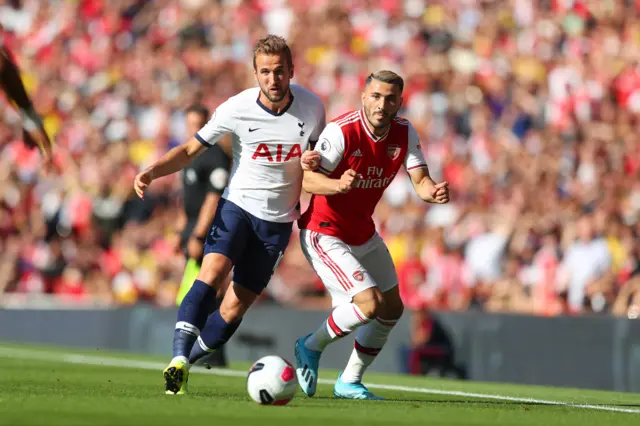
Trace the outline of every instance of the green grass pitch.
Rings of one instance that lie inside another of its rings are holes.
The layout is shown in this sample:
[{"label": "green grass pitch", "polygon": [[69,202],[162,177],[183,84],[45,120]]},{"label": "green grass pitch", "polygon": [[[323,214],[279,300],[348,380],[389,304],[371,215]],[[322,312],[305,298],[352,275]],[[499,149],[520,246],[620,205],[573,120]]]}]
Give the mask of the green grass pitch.
[{"label": "green grass pitch", "polygon": [[289,405],[282,407],[260,406],[251,401],[246,393],[244,376],[248,365],[234,364],[230,370],[216,371],[194,370],[190,380],[190,394],[186,396],[164,396],[161,370],[168,359],[136,355],[117,354],[100,351],[85,351],[3,345],[0,349],[0,425],[152,425],[201,426],[234,425],[281,426],[286,425],[309,426],[367,425],[492,426],[529,425],[533,426],[640,425],[640,395],[636,394],[454,381],[394,375],[368,374],[365,382],[371,390],[389,399],[385,401],[349,401],[333,399],[331,384],[338,372],[320,369],[322,380],[315,398],[306,398],[300,391]]}]

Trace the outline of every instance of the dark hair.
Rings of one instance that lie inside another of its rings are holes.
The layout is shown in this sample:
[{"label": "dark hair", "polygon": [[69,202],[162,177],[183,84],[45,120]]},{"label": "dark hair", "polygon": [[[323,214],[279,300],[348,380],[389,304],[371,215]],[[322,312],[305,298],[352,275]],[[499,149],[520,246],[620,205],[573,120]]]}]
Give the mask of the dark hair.
[{"label": "dark hair", "polygon": [[187,114],[192,113],[196,113],[200,115],[203,119],[206,122],[209,118],[210,114],[208,108],[201,104],[193,104],[187,108],[185,113]]},{"label": "dark hair", "polygon": [[257,41],[253,49],[253,64],[254,70],[257,70],[256,59],[257,55],[261,54],[270,55],[284,55],[290,70],[293,68],[293,64],[291,51],[285,39],[282,37],[274,35],[267,35],[267,36]]},{"label": "dark hair", "polygon": [[368,86],[373,80],[377,80],[386,83],[398,86],[402,93],[404,86],[404,81],[402,77],[392,71],[386,70],[382,70],[370,74],[366,79],[365,86]]}]

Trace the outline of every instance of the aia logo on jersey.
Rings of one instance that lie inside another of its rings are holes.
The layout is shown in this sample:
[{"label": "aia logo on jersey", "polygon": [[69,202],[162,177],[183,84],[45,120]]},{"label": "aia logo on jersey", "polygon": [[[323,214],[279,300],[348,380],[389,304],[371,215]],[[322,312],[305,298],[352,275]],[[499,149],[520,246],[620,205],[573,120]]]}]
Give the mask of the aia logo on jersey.
[{"label": "aia logo on jersey", "polygon": [[400,155],[401,149],[399,145],[388,145],[387,150],[388,157],[392,160],[396,160],[399,156]]},{"label": "aia logo on jersey", "polygon": [[355,271],[353,274],[353,278],[357,281],[362,282],[364,279],[364,275],[362,271]]},{"label": "aia logo on jersey", "polygon": [[294,144],[290,150],[287,153],[283,152],[283,145],[279,144],[275,147],[270,148],[267,144],[261,143],[253,154],[251,159],[255,160],[258,158],[265,158],[269,162],[286,162],[291,160],[302,155],[301,148],[299,144]]}]

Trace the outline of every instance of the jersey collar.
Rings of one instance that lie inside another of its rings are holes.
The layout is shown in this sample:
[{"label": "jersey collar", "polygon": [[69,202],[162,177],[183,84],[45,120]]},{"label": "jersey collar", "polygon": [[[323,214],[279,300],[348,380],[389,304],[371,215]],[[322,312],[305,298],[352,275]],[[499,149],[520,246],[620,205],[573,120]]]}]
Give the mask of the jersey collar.
[{"label": "jersey collar", "polygon": [[366,118],[363,109],[359,110],[360,121],[363,128],[366,133],[373,142],[380,142],[384,140],[388,136],[390,129],[382,136],[379,137],[372,133],[368,126],[367,127]]},{"label": "jersey collar", "polygon": [[290,99],[288,103],[281,111],[277,113],[272,110],[264,105],[261,101],[260,98],[260,91],[258,97],[256,100],[256,102],[263,110],[271,115],[276,116],[281,116],[287,112],[287,111],[291,106],[294,100],[294,98],[293,93],[289,89]]}]

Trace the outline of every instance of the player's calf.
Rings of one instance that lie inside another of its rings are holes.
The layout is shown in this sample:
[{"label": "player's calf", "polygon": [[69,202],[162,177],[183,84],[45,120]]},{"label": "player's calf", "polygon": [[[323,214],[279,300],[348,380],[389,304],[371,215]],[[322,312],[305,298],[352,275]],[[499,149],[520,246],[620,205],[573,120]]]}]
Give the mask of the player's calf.
[{"label": "player's calf", "polygon": [[189,362],[193,364],[200,359],[216,350],[229,340],[238,328],[242,320],[243,316],[257,298],[257,294],[234,283],[227,291],[220,308],[209,316],[201,333],[189,356]]},{"label": "player's calf", "polygon": [[231,263],[229,259],[221,255],[210,254],[205,257],[200,273],[181,303],[178,313],[173,342],[173,357],[168,368],[179,364],[189,366],[189,357],[196,341],[199,337],[206,323],[210,312],[210,308],[215,302],[217,291],[212,284],[217,282],[217,277],[225,277],[231,268]]},{"label": "player's calf", "polygon": [[206,322],[208,313],[207,308],[215,299],[216,291],[206,283],[200,280],[196,280],[183,300],[178,311],[177,320],[174,333],[173,346],[173,357],[172,362],[179,360],[184,362],[188,362],[188,357],[192,347],[199,335],[201,330]]},{"label": "player's calf", "polygon": [[306,341],[305,346],[313,351],[322,352],[327,345],[351,333],[359,327],[369,323],[376,317],[378,312],[382,305],[382,300],[378,288],[369,288],[357,294],[353,299],[353,303],[346,303],[336,307],[326,320]]},{"label": "player's calf", "polygon": [[358,328],[367,324],[375,318],[382,305],[382,296],[377,288],[369,288],[355,295],[353,303],[347,303],[336,307],[325,322],[312,334],[297,340],[295,346],[297,366],[296,371],[301,388],[307,396],[313,396],[316,391],[320,355],[327,345],[349,334]]},{"label": "player's calf", "polygon": [[354,349],[345,369],[341,376],[341,382],[346,383],[361,384],[363,376],[367,368],[371,365],[386,343],[393,328],[403,314],[404,307],[397,286],[382,294],[384,302],[378,312],[378,315],[375,320],[357,330],[354,343]]}]

